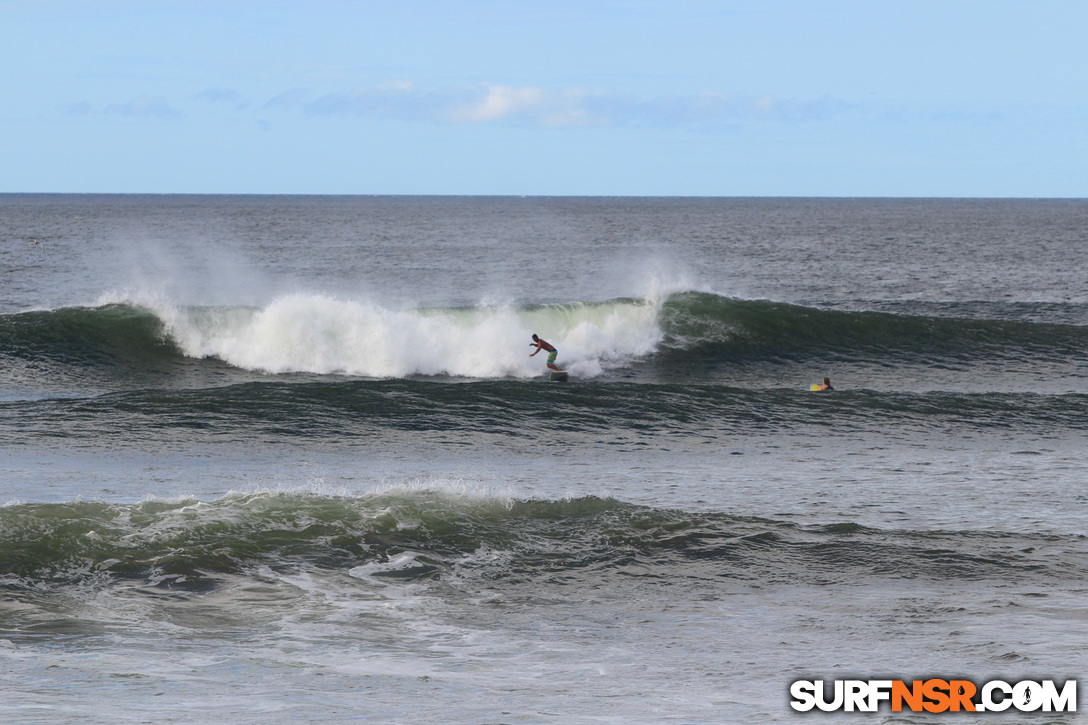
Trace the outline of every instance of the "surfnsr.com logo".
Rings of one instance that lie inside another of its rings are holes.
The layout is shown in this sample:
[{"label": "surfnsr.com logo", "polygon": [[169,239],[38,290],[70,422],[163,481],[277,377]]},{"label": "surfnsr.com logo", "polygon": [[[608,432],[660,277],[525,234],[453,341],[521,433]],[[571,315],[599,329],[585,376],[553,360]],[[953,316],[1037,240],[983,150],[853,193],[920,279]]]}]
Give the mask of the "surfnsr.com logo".
[{"label": "surfnsr.com logo", "polygon": [[805,713],[815,708],[821,711],[878,712],[882,703],[888,703],[892,712],[904,711],[936,713],[951,712],[1001,712],[1012,709],[1022,712],[1076,712],[1077,680],[1068,680],[1059,688],[1053,680],[1030,681],[1026,680],[1011,684],[1000,680],[988,681],[980,687],[968,680],[927,679],[908,682],[901,680],[835,680],[829,694],[822,680],[797,680],[790,686],[791,708]]}]

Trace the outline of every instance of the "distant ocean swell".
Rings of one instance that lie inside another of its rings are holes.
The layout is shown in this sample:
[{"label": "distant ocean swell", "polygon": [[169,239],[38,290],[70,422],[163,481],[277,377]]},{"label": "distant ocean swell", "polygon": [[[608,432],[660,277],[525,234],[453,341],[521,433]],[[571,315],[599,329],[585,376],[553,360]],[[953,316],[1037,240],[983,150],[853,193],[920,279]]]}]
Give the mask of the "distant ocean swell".
[{"label": "distant ocean swell", "polygon": [[281,298],[262,308],[116,304],[0,316],[0,354],[13,370],[95,378],[149,374],[184,374],[197,362],[262,373],[300,373],[398,379],[418,375],[479,379],[536,377],[541,371],[540,358],[529,359],[528,336],[535,331],[559,347],[563,366],[579,377],[591,378],[637,365],[698,370],[707,366],[806,361],[959,367],[981,362],[1056,360],[1072,367],[1088,366],[1088,327],[1068,324],[914,316],[877,312],[839,312],[766,301],[745,301],[706,293],[682,292],[659,299],[629,299],[563,305],[397,310],[317,295],[297,295]]},{"label": "distant ocean swell", "polygon": [[149,500],[134,504],[113,504],[79,500],[53,504],[13,504],[0,508],[0,545],[6,554],[0,566],[0,589],[13,596],[45,586],[119,582],[184,590],[207,590],[232,577],[253,575],[263,568],[283,572],[300,570],[346,572],[362,579],[394,581],[428,580],[466,572],[493,582],[566,581],[581,574],[731,579],[754,584],[851,584],[873,578],[952,581],[1069,579],[1087,574],[1084,537],[983,532],[881,530],[848,523],[804,527],[784,521],[659,509],[592,497],[563,500],[519,500],[438,489],[393,489],[362,496],[342,497],[302,493],[232,494],[212,502]]},{"label": "distant ocean swell", "polygon": [[939,429],[1073,432],[1088,430],[1088,395],[989,394],[847,391],[830,396],[789,389],[748,390],[709,384],[698,385],[595,382],[537,387],[506,380],[449,385],[413,380],[363,381],[336,382],[263,382],[193,390],[142,390],[85,397],[0,402],[0,444],[18,445],[33,437],[72,441],[109,434],[116,443],[167,432],[189,435],[230,435],[232,439],[345,440],[381,435],[383,431],[442,432],[536,439],[548,445],[554,436],[569,432],[590,440],[623,431],[650,437],[676,431],[719,436],[771,434],[811,426],[845,433],[875,428],[892,434]]}]

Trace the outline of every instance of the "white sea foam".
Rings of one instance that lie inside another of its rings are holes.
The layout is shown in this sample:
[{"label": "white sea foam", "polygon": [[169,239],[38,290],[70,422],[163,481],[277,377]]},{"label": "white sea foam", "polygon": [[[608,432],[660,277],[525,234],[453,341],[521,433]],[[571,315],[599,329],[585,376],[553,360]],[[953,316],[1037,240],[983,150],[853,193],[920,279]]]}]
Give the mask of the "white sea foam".
[{"label": "white sea foam", "polygon": [[238,367],[275,373],[298,372],[358,375],[389,378],[420,374],[461,376],[473,378],[532,377],[542,373],[547,353],[530,358],[529,338],[535,332],[560,349],[559,365],[580,377],[598,376],[604,369],[653,352],[663,337],[657,320],[663,297],[534,307],[491,306],[457,309],[394,309],[366,301],[347,300],[319,294],[293,294],[277,298],[265,307],[180,307],[159,299],[142,302],[163,320],[166,331],[188,357],[216,357]]}]

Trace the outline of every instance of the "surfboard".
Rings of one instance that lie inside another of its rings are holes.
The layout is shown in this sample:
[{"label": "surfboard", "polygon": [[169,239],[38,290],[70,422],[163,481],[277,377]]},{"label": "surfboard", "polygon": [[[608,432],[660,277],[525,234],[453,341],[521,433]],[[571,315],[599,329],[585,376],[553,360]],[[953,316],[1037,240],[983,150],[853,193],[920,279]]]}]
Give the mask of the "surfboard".
[{"label": "surfboard", "polygon": [[810,390],[813,391],[820,391],[821,389],[821,384],[815,383],[811,385]]},{"label": "surfboard", "polygon": [[550,375],[549,377],[550,381],[567,382],[569,379],[568,373],[565,371],[550,371]]}]

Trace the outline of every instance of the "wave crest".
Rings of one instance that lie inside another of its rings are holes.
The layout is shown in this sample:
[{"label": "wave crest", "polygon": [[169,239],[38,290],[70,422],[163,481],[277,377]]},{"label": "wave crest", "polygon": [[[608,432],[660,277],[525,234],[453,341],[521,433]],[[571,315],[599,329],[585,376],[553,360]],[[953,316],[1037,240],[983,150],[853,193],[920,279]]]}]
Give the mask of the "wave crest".
[{"label": "wave crest", "polygon": [[1010,361],[1022,371],[1050,360],[1078,366],[1088,361],[1088,327],[1038,322],[902,315],[885,312],[827,310],[764,300],[743,300],[702,292],[678,292],[658,297],[530,306],[496,305],[456,308],[393,309],[373,303],[312,294],[282,296],[263,307],[178,306],[164,301],[113,303],[91,308],[74,308],[0,316],[0,354],[31,376],[27,361],[50,360],[66,368],[81,367],[100,375],[169,374],[192,369],[194,360],[221,361],[237,371],[399,378],[442,375],[473,379],[532,378],[544,372],[544,356],[529,358],[531,334],[537,333],[559,348],[559,365],[579,378],[591,378],[640,364],[653,374],[692,376],[740,365],[791,362],[870,364],[877,367],[960,366]]},{"label": "wave crest", "polygon": [[529,359],[529,338],[535,331],[560,349],[560,365],[583,377],[599,375],[607,365],[652,353],[662,336],[657,323],[659,303],[643,300],[622,300],[599,304],[583,303],[520,308],[505,306],[465,308],[395,310],[369,303],[302,294],[279,298],[264,308],[187,308],[165,307],[156,310],[170,336],[188,357],[216,357],[237,367],[274,373],[300,372],[394,378],[416,375],[448,375],[473,378],[532,377],[540,374],[544,358]]}]

